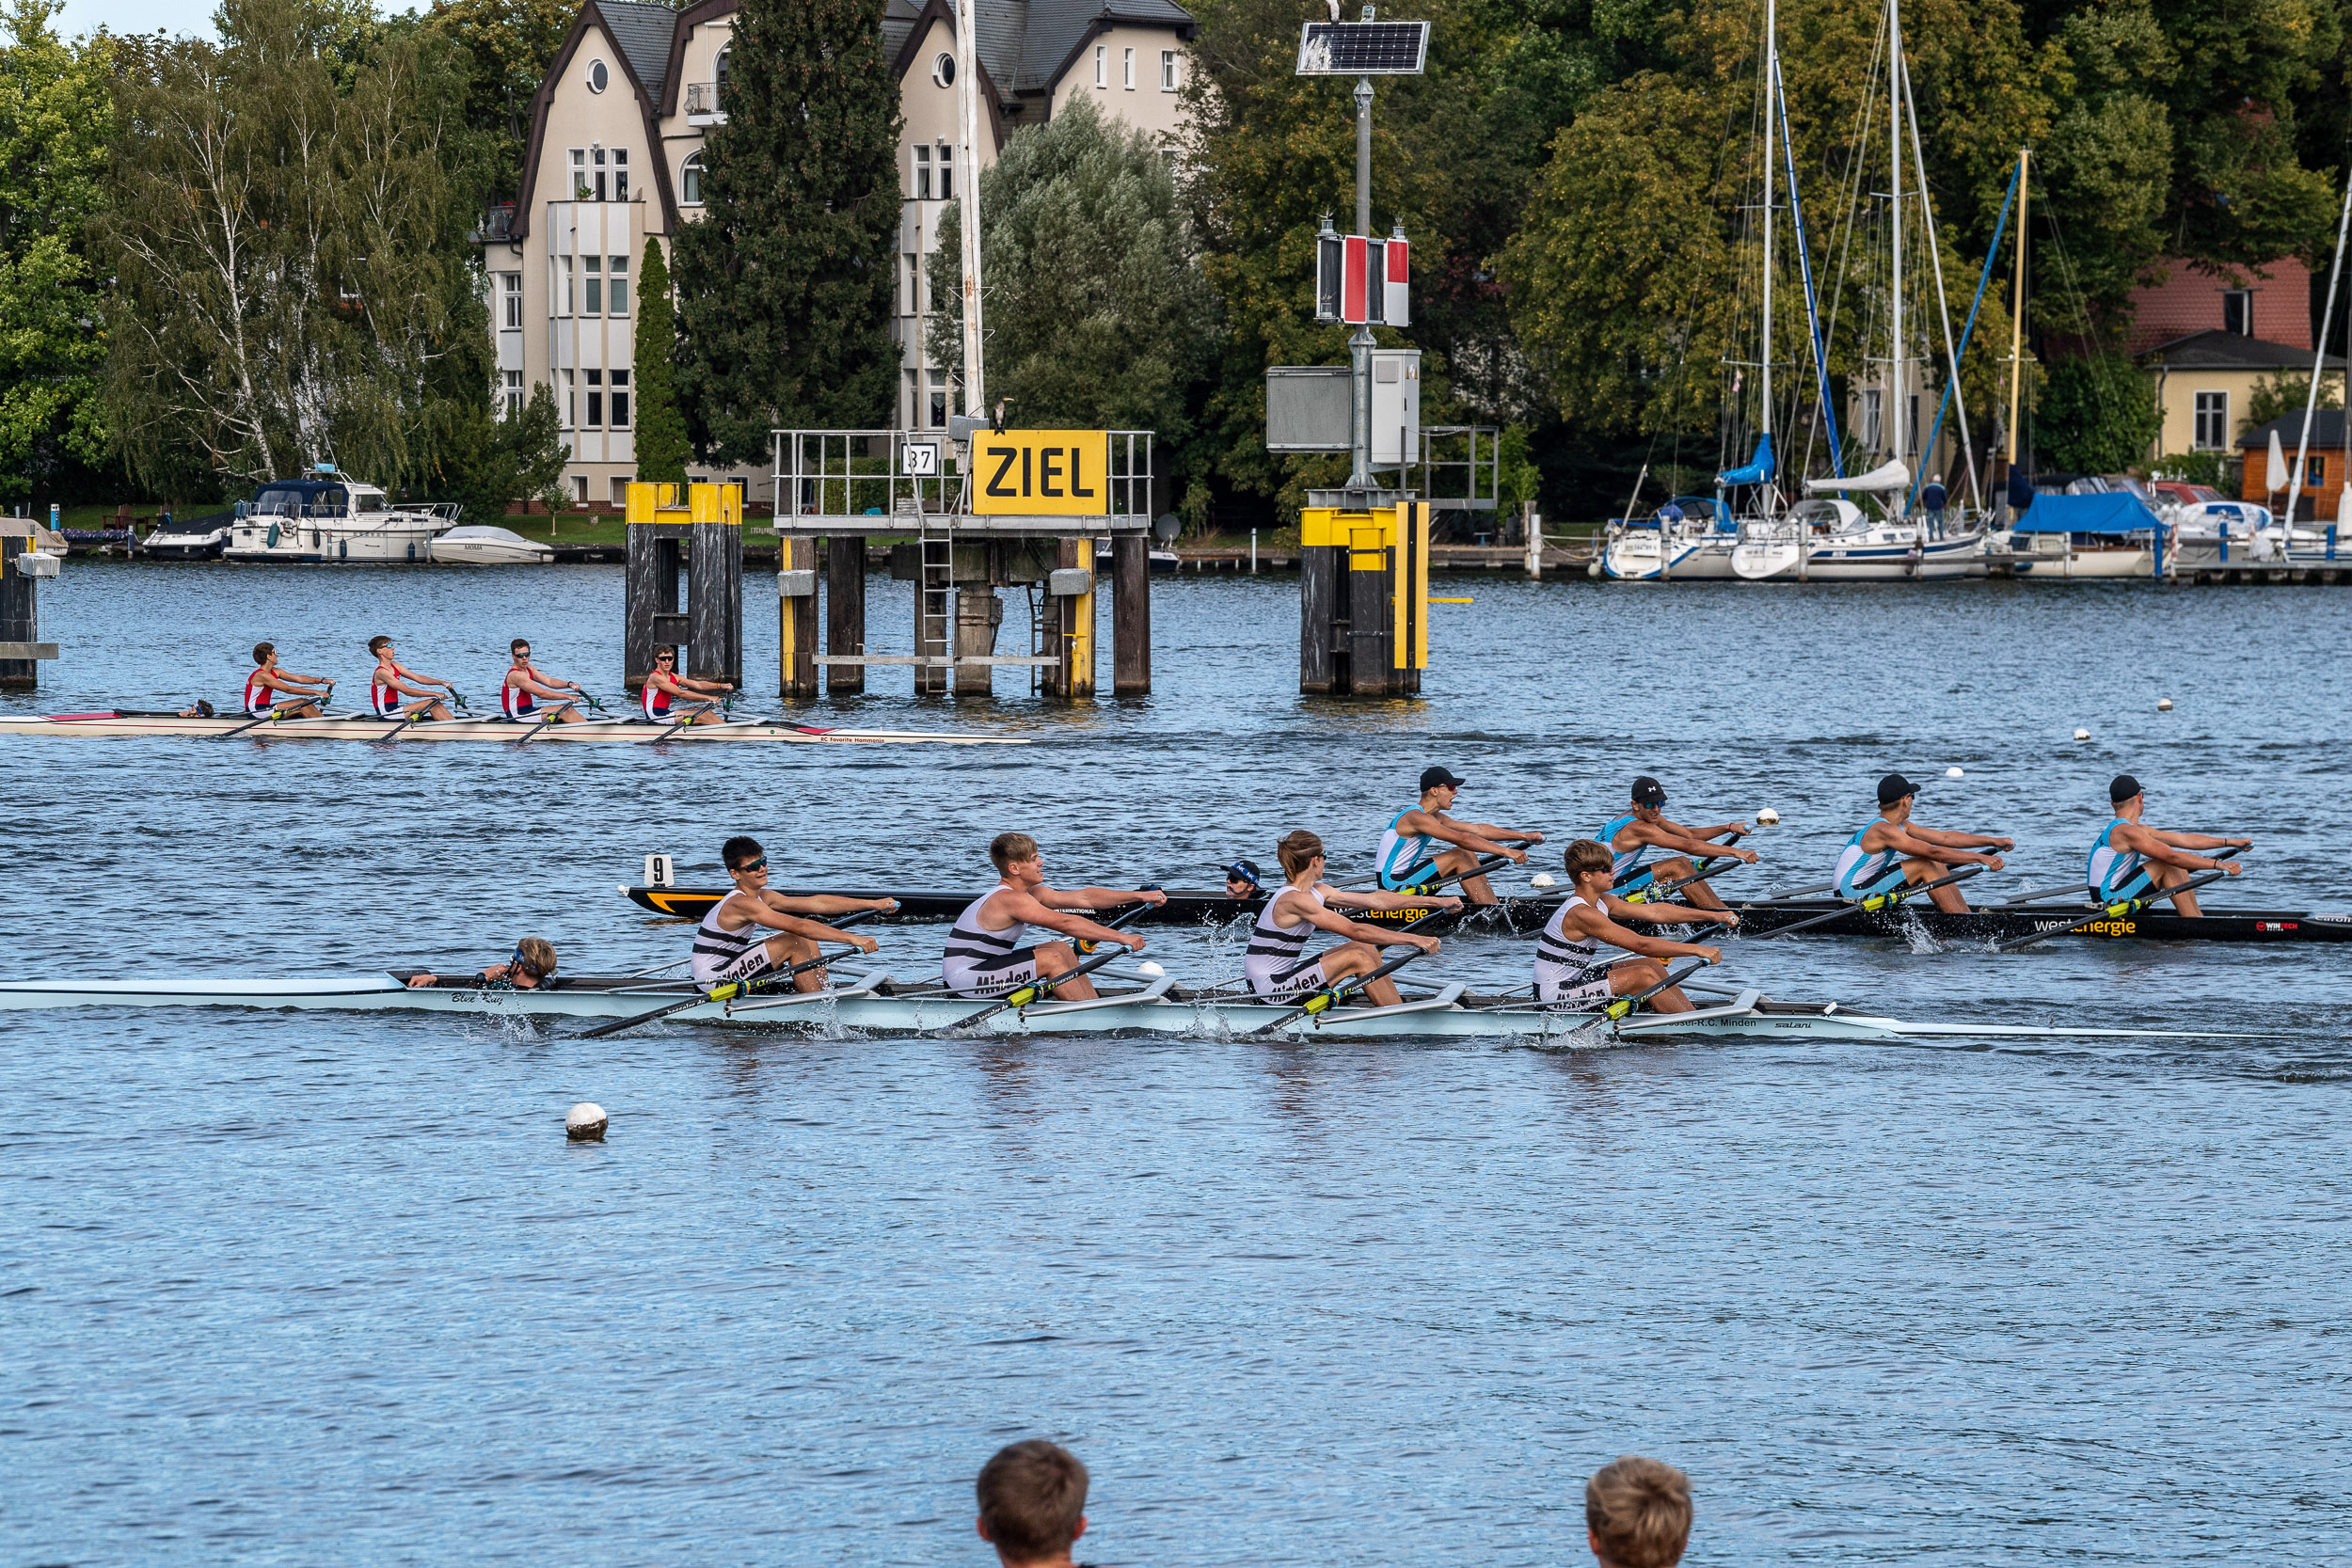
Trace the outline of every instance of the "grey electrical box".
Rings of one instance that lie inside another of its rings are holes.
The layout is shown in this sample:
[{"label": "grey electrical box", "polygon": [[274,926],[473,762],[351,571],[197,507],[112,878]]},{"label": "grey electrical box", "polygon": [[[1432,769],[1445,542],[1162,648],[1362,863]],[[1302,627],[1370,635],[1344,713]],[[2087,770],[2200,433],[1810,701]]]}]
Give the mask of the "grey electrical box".
[{"label": "grey electrical box", "polygon": [[1279,452],[1343,452],[1351,450],[1352,375],[1347,366],[1315,366],[1311,367],[1270,367],[1266,373],[1267,451]]},{"label": "grey electrical box", "polygon": [[812,597],[817,594],[816,574],[812,569],[782,570],[777,575],[777,592],[780,598]]},{"label": "grey electrical box", "polygon": [[1373,373],[1371,462],[1375,467],[1393,467],[1419,462],[1419,435],[1420,350],[1374,350],[1371,356]]},{"label": "grey electrical box", "polygon": [[1048,573],[1047,591],[1050,597],[1075,597],[1090,593],[1095,585],[1094,573],[1085,568],[1059,568]]}]

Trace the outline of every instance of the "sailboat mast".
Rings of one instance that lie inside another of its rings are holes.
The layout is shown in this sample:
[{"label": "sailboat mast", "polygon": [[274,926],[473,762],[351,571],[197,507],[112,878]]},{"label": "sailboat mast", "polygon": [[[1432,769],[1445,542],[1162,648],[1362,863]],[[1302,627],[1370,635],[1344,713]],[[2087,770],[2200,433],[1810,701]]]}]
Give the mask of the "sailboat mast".
[{"label": "sailboat mast", "polygon": [[2015,263],[2013,273],[2012,334],[2006,451],[2007,465],[2013,468],[2017,460],[2020,398],[2022,376],[2022,326],[2026,283],[2026,233],[2029,202],[2028,150],[2021,147],[2019,157],[2018,194],[2019,201]]},{"label": "sailboat mast", "polygon": [[1892,445],[1897,462],[1904,460],[1908,434],[1903,398],[1905,338],[1903,304],[1903,198],[1901,136],[1902,116],[1902,82],[1899,0],[1889,0],[1889,74],[1891,206],[1891,347],[1888,376],[1889,404],[1884,416],[1893,421],[1895,436]]},{"label": "sailboat mast", "polygon": [[1768,437],[1772,435],[1774,408],[1772,394],[1773,306],[1773,199],[1775,95],[1777,78],[1776,0],[1766,0],[1765,16],[1766,34],[1763,166],[1763,267],[1761,320],[1762,350],[1760,360],[1762,412],[1760,430]]}]

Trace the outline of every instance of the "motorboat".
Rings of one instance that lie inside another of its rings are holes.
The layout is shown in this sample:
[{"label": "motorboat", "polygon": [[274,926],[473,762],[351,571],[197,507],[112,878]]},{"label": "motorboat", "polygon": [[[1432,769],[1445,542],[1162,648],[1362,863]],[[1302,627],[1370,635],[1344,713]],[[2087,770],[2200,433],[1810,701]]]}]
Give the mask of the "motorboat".
[{"label": "motorboat", "polygon": [[235,514],[223,512],[181,521],[167,514],[135,547],[138,554],[156,560],[202,561],[220,560],[230,540]]},{"label": "motorboat", "polygon": [[451,529],[431,540],[430,558],[437,562],[485,564],[544,564],[555,560],[553,545],[529,539],[507,529],[485,525],[465,525]]},{"label": "motorboat", "polygon": [[2159,578],[2176,563],[2182,537],[2132,492],[2119,489],[2100,493],[2039,495],[2009,529],[1989,535],[1984,552],[1988,564],[2011,576],[2038,579]]},{"label": "motorboat", "polygon": [[429,560],[432,541],[457,524],[457,509],[453,503],[396,507],[380,488],[352,480],[324,464],[303,480],[267,482],[259,487],[252,500],[238,502],[224,558],[232,561],[415,562]]}]

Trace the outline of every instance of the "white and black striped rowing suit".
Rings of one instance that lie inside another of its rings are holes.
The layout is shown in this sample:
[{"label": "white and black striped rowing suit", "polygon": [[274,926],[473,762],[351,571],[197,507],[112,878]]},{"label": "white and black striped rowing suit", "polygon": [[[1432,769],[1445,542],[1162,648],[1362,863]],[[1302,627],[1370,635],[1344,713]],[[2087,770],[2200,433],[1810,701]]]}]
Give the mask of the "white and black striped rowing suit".
[{"label": "white and black striped rowing suit", "polygon": [[1305,889],[1281,885],[1270,895],[1254,924],[1244,959],[1244,972],[1253,992],[1262,996],[1277,996],[1321,988],[1327,983],[1320,958],[1296,969],[1316,927],[1305,918],[1286,927],[1274,922],[1275,908],[1284,893],[1304,894],[1320,906],[1327,904],[1320,885]]},{"label": "white and black striped rowing suit", "polygon": [[1601,958],[1600,944],[1586,935],[1569,932],[1565,922],[1571,911],[1579,907],[1597,908],[1580,895],[1570,894],[1560,905],[1539,936],[1534,972],[1536,1001],[1581,1008],[1601,1005],[1611,998],[1610,965],[1614,959]]},{"label": "white and black striped rowing suit", "polygon": [[696,929],[689,970],[696,985],[706,988],[757,976],[772,968],[766,951],[766,940],[780,933],[748,919],[739,929],[729,931],[720,926],[720,916],[734,895],[713,906]]},{"label": "white and black striped rowing suit", "polygon": [[987,930],[981,923],[981,912],[989,901],[1008,887],[1002,882],[967,906],[958,916],[946,941],[943,960],[943,981],[949,990],[961,995],[977,997],[1000,995],[1037,978],[1036,944],[1024,941],[1031,935],[1030,927],[1020,922],[1001,931]]}]

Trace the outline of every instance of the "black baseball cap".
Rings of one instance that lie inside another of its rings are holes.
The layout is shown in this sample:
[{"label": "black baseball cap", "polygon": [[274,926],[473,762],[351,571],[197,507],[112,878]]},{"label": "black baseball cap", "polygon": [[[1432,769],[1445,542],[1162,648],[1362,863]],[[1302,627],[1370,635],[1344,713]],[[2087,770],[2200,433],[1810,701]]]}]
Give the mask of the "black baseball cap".
[{"label": "black baseball cap", "polygon": [[1424,792],[1439,786],[1458,787],[1467,782],[1441,766],[1431,766],[1421,775],[1420,787]]},{"label": "black baseball cap", "polygon": [[1254,863],[1247,860],[1240,860],[1226,865],[1223,870],[1227,879],[1244,879],[1254,886],[1260,885],[1262,880],[1260,869]]},{"label": "black baseball cap", "polygon": [[1899,773],[1889,773],[1880,780],[1877,788],[1878,802],[1883,806],[1891,805],[1905,798],[1917,795],[1917,787]]},{"label": "black baseball cap", "polygon": [[2137,780],[2129,774],[2120,774],[2113,779],[2110,784],[2110,801],[2119,804],[2142,793],[2142,788]]},{"label": "black baseball cap", "polygon": [[1667,798],[1663,785],[1654,777],[1644,775],[1636,778],[1632,783],[1630,793],[1631,803],[1642,806],[1656,806],[1664,804]]}]

